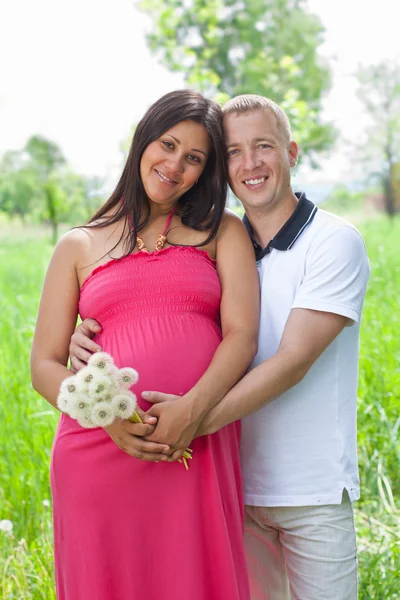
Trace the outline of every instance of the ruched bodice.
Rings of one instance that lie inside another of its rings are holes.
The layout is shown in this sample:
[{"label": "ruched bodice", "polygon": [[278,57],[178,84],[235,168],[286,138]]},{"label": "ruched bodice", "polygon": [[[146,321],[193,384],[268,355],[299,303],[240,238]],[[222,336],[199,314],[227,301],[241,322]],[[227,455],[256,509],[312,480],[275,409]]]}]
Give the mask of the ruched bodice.
[{"label": "ruched bodice", "polygon": [[214,262],[205,251],[189,247],[169,247],[160,251],[151,253],[139,252],[120,259],[110,261],[96,268],[85,281],[82,287],[79,308],[82,319],[88,316],[98,319],[105,328],[120,323],[130,323],[134,320],[154,315],[185,314],[201,315],[210,318],[217,324],[219,320],[219,309],[221,293],[219,281]]}]

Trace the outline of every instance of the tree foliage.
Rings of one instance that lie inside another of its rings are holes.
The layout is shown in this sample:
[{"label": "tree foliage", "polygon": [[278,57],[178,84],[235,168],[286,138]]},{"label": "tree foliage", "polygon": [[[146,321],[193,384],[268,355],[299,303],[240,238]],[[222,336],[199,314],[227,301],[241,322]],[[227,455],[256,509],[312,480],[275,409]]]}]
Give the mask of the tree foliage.
[{"label": "tree foliage", "polygon": [[330,86],[330,71],[317,54],[318,48],[322,42],[324,30],[318,17],[306,11],[305,0],[184,0],[171,0],[167,3],[162,0],[141,0],[138,6],[152,17],[152,31],[147,37],[150,48],[170,70],[182,72],[188,85],[222,101],[239,94],[254,93],[269,97],[277,102],[287,111],[297,140],[300,144],[304,153],[313,161],[316,153],[331,146],[336,135],[331,125],[321,123],[321,97]]},{"label": "tree foliage", "polygon": [[0,210],[11,216],[19,216],[24,223],[27,216],[34,208],[35,202],[38,198],[37,189],[37,181],[34,173],[28,164],[26,155],[18,151],[8,151],[4,156],[0,165]]},{"label": "tree foliage", "polygon": [[57,144],[41,136],[35,135],[30,138],[22,150],[6,152],[0,164],[0,209],[11,216],[18,216],[25,222],[27,216],[46,222],[51,226],[53,242],[57,241],[59,224],[63,222],[83,223],[93,214],[102,201],[102,189],[104,182],[99,178],[86,178],[73,172],[69,167],[66,160]]},{"label": "tree foliage", "polygon": [[366,130],[366,139],[362,151],[369,172],[378,177],[381,183],[385,201],[386,212],[391,216],[396,212],[400,211],[400,94],[400,66],[398,62],[385,61],[365,68],[360,68],[357,75],[359,83],[358,96],[370,119],[370,124]]}]

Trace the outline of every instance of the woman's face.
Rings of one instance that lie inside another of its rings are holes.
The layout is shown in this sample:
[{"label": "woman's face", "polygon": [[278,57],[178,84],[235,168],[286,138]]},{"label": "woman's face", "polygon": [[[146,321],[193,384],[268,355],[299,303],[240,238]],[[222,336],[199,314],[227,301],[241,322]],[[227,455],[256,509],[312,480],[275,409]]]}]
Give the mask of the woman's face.
[{"label": "woman's face", "polygon": [[141,179],[148,197],[154,203],[172,207],[184,193],[190,189],[201,175],[205,167],[208,156],[211,150],[211,141],[204,126],[196,122],[188,120],[176,124],[159,138],[148,145],[141,158],[140,169]]}]

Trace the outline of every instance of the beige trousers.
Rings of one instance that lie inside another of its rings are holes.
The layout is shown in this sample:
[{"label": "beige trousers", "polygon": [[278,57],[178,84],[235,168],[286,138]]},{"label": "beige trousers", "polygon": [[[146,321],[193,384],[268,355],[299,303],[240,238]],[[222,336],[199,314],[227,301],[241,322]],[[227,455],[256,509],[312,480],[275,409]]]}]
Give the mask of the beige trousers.
[{"label": "beige trousers", "polygon": [[245,507],[245,541],[251,589],[251,600],[357,600],[357,564],[355,531],[352,505],[345,491],[341,505],[291,507]]}]

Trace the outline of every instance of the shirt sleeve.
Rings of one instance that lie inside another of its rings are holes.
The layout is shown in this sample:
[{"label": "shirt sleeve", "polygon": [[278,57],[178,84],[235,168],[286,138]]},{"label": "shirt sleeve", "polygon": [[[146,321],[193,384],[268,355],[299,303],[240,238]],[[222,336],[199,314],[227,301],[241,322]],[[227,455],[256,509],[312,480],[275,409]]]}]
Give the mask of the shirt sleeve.
[{"label": "shirt sleeve", "polygon": [[302,308],[334,313],[350,318],[354,322],[359,322],[370,271],[367,254],[364,242],[358,231],[350,226],[343,226],[327,234],[318,236],[310,247],[307,254],[303,281],[299,287],[293,302],[292,308]]}]

